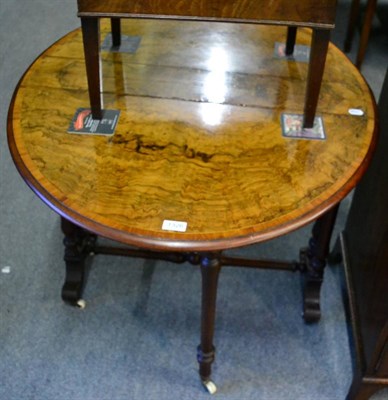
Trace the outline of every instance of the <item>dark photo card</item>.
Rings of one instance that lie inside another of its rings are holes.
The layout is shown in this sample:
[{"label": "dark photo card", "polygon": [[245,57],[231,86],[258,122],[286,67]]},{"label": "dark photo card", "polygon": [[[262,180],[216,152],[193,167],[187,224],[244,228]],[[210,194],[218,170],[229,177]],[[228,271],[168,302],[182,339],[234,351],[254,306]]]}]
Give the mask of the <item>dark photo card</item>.
[{"label": "dark photo card", "polygon": [[87,108],[78,108],[70,124],[68,131],[69,133],[78,134],[101,135],[105,135],[109,136],[113,135],[119,119],[120,111],[118,110],[103,110],[103,114],[101,120],[93,119],[92,117],[91,110]]}]

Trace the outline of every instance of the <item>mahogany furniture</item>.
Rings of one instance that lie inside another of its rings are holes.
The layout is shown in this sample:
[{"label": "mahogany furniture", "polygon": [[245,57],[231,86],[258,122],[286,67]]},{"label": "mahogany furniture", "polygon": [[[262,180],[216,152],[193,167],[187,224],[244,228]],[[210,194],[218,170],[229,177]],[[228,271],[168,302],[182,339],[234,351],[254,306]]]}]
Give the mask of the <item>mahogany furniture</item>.
[{"label": "mahogany furniture", "polygon": [[380,130],[381,132],[376,152],[369,169],[356,189],[344,232],[342,236],[342,251],[346,272],[348,293],[357,363],[353,382],[346,400],[362,400],[367,399],[375,392],[382,388],[388,388],[388,267],[387,263],[388,251],[388,186],[388,164],[386,155],[388,150],[388,117],[386,112],[388,108],[388,73],[387,73],[379,104],[381,119]]},{"label": "mahogany furniture", "polygon": [[[360,69],[365,56],[367,46],[372,25],[374,15],[376,10],[377,0],[368,0],[367,3],[366,10],[361,32],[359,48],[358,49],[355,65]],[[355,28],[359,14],[360,4],[360,0],[352,0],[351,8],[345,41],[344,48],[345,52],[350,52],[354,34]]]},{"label": "mahogany furniture", "polygon": [[[127,36],[141,36],[140,47],[133,53],[102,52],[102,67],[105,78],[104,96],[107,108],[122,110],[114,136],[70,134],[67,130],[77,108],[88,106],[88,88],[84,70],[81,29],[70,33],[42,54],[32,65],[21,80],[12,100],[8,120],[8,135],[10,150],[16,165],[25,181],[44,202],[62,216],[65,250],[66,277],[61,296],[68,303],[82,306],[82,289],[85,282],[85,260],[91,252],[157,258],[200,265],[203,280],[201,338],[198,354],[201,378],[210,391],[214,390],[210,375],[214,354],[213,338],[218,274],[223,266],[261,268],[301,272],[304,279],[304,320],[315,323],[320,317],[319,299],[330,238],[339,201],[355,186],[368,166],[375,142],[375,111],[373,99],[366,84],[358,71],[338,49],[330,44],[318,111],[322,117],[326,131],[326,140],[291,139],[282,135],[280,119],[283,111],[297,111],[304,97],[303,90],[308,64],[276,58],[273,53],[274,43],[283,39],[284,28],[257,25],[148,20],[134,19],[120,27]],[[292,261],[241,259],[229,256],[225,250],[268,240],[290,232],[316,220],[310,244]],[[108,248],[97,244],[97,234],[131,246]],[[187,228],[176,231],[174,224],[165,230],[163,226],[165,220],[187,222]],[[311,39],[310,29],[299,29],[300,44],[308,44]],[[348,110],[355,107],[362,115],[351,115]],[[102,24],[102,32],[108,34],[109,24]]]},{"label": "mahogany furniture", "polygon": [[306,87],[306,94],[304,102],[304,128],[311,128],[314,124],[315,115],[325,63],[330,34],[330,30],[334,27],[336,0],[277,0],[269,2],[264,0],[180,0],[176,1],[156,0],[145,1],[141,0],[132,1],[124,0],[78,0],[78,15],[81,19],[83,35],[86,67],[92,112],[94,118],[101,119],[102,115],[101,87],[102,86],[99,56],[100,52],[99,18],[110,17],[112,22],[112,29],[113,45],[117,47],[120,43],[120,18],[144,18],[234,22],[243,23],[284,25],[289,27],[287,41],[286,54],[292,54],[295,42],[297,27],[311,27],[313,31],[311,46],[310,65]]}]

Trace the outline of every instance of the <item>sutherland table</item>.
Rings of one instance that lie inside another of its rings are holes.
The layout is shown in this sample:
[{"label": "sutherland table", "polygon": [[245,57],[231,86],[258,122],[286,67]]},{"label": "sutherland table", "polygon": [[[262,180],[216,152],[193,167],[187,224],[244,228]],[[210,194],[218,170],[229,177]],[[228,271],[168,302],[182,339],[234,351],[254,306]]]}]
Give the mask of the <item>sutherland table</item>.
[{"label": "sutherland table", "polygon": [[[320,318],[319,295],[331,234],[339,201],[355,186],[368,166],[375,144],[375,107],[370,91],[359,73],[339,50],[330,44],[318,111],[326,130],[326,140],[291,139],[281,136],[281,112],[303,114],[307,63],[274,58],[274,44],[285,40],[286,28],[242,24],[208,23],[190,21],[124,20],[122,28],[123,35],[141,37],[140,45],[134,53],[106,51],[102,55],[104,109],[119,109],[121,113],[115,134],[111,137],[70,134],[67,130],[77,108],[89,106],[81,33],[78,29],[64,37],[42,54],[27,71],[16,90],[9,113],[8,132],[10,149],[16,165],[25,181],[43,201],[61,215],[65,242],[66,279],[62,292],[63,299],[72,304],[81,304],[85,259],[90,252],[159,258],[202,265],[202,308],[201,341],[198,351],[201,378],[211,392],[214,388],[210,380],[211,364],[214,358],[213,336],[218,273],[222,266],[269,267],[281,270],[302,271],[304,279],[304,317],[307,322],[315,322]],[[223,250],[265,241],[283,235],[315,220],[313,232],[308,248],[302,250],[298,261],[247,260],[226,256]],[[186,231],[180,232],[161,229],[164,220],[187,222]],[[96,243],[97,234],[132,247],[105,248]],[[299,29],[297,44],[310,44],[310,30]],[[363,115],[349,115],[350,108],[361,110]],[[102,26],[103,37],[109,30],[105,22]]]}]

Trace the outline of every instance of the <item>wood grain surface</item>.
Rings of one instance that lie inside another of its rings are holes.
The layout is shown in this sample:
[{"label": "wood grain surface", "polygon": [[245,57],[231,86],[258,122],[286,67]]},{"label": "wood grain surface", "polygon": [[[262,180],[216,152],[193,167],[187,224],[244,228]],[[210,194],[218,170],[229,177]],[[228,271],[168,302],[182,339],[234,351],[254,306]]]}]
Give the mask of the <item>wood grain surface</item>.
[{"label": "wood grain surface", "polygon": [[[140,46],[135,54],[102,52],[105,109],[122,110],[114,137],[77,135],[66,133],[76,109],[89,105],[80,29],[70,33],[41,55],[22,78],[11,105],[8,123],[9,146],[16,165],[29,186],[52,208],[75,223],[99,234],[124,243],[165,250],[213,250],[239,246],[271,239],[308,223],[338,202],[352,189],[367,167],[375,142],[375,116],[374,101],[361,75],[338,49],[330,44],[318,112],[323,118],[327,136],[325,141],[286,138],[282,136],[280,118],[281,112],[302,113],[308,64],[274,58],[274,43],[285,41],[286,28],[253,25],[145,20],[123,20],[123,34],[141,36]],[[162,231],[162,222],[167,219],[188,222],[187,231],[183,233]],[[309,44],[310,30],[298,30],[298,44]],[[349,115],[348,108],[360,108],[365,114],[360,117]],[[103,23],[101,29],[104,37],[110,25]]]},{"label": "wood grain surface", "polygon": [[143,16],[147,18],[178,18],[211,19],[227,21],[232,20],[277,24],[282,24],[308,26],[333,27],[334,23],[336,4],[336,0],[214,0],[129,0],[78,0],[79,16],[88,16],[92,15],[109,16],[121,14],[123,16]]}]

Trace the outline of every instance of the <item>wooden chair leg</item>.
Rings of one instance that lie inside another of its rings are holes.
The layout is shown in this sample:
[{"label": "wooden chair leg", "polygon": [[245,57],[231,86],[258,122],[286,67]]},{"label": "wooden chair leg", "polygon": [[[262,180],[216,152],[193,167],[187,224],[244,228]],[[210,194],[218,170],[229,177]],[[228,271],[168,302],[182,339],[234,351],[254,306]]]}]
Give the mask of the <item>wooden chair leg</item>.
[{"label": "wooden chair leg", "polygon": [[213,385],[210,378],[211,374],[211,365],[215,357],[215,349],[213,344],[213,340],[215,324],[215,318],[216,302],[218,278],[221,267],[221,263],[218,254],[201,256],[202,292],[202,304],[201,327],[201,343],[198,347],[198,351],[197,356],[199,364],[199,372],[201,380],[209,391],[213,389],[208,385]]},{"label": "wooden chair leg", "polygon": [[111,24],[112,42],[112,46],[115,47],[119,47],[121,44],[121,22],[120,18],[111,18]]},{"label": "wooden chair leg", "polygon": [[323,76],[330,36],[330,31],[325,29],[314,29],[312,37],[311,49],[306,92],[304,114],[304,128],[312,128],[314,124],[314,120]]},{"label": "wooden chair leg", "polygon": [[85,61],[88,84],[90,102],[90,106],[92,111],[92,115],[94,119],[102,119],[101,86],[101,78],[100,55],[100,45],[99,22],[99,18],[87,17],[81,17],[81,23],[83,38]]},{"label": "wooden chair leg", "polygon": [[285,54],[288,56],[293,54],[296,40],[297,31],[297,27],[288,27],[287,32],[286,46],[285,50]]},{"label": "wooden chair leg", "polygon": [[369,38],[371,28],[374,15],[376,10],[377,0],[368,0],[367,5],[366,12],[363,24],[358,52],[356,60],[356,68],[360,69],[365,56],[367,46]]},{"label": "wooden chair leg", "polygon": [[348,53],[351,49],[356,23],[357,25],[357,20],[359,13],[360,0],[352,0],[352,1],[347,29],[347,31],[344,46],[344,51]]}]

